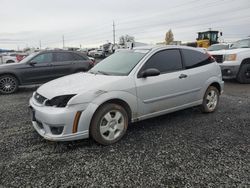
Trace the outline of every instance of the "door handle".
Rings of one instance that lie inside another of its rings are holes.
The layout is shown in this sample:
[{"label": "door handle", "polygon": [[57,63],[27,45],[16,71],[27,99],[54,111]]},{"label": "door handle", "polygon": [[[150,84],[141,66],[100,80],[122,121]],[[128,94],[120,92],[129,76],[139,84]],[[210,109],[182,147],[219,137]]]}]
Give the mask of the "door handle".
[{"label": "door handle", "polygon": [[181,74],[179,77],[179,79],[187,78],[187,75],[185,74]]}]

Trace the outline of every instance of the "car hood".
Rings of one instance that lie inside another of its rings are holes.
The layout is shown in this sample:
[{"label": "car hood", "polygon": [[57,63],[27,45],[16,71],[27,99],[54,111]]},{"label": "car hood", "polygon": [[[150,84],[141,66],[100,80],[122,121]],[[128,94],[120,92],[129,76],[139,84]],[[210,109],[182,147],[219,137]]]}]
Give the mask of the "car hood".
[{"label": "car hood", "polygon": [[68,76],[62,77],[58,79],[54,80],[42,85],[42,86],[38,88],[37,92],[41,95],[49,99],[51,99],[57,96],[73,94],[81,94],[86,93],[90,91],[94,92],[100,90],[105,90],[105,89],[107,85],[120,80],[124,78],[124,76],[115,76],[105,75],[86,73],[77,73]]},{"label": "car hood", "polygon": [[10,68],[19,67],[20,65],[20,63],[11,63],[7,64],[0,64],[0,71],[1,69]]},{"label": "car hood", "polygon": [[212,55],[223,55],[230,54],[234,54],[247,51],[250,51],[250,48],[236,48],[238,49],[234,49],[222,50],[214,51],[210,51],[208,52]]}]

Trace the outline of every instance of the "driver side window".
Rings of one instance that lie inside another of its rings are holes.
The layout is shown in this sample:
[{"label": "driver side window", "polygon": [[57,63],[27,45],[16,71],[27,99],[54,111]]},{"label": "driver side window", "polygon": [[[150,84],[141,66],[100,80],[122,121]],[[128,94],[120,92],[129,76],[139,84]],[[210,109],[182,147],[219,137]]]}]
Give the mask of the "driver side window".
[{"label": "driver side window", "polygon": [[157,69],[161,72],[161,74],[169,72],[177,71],[182,69],[182,63],[180,51],[177,49],[171,49],[169,50],[165,50],[158,52],[151,56],[149,60],[145,63],[140,72],[144,71],[144,70],[152,68]]},{"label": "driver side window", "polygon": [[43,53],[45,54],[41,54],[32,59],[31,62],[40,63],[48,63],[52,62],[52,53]]}]

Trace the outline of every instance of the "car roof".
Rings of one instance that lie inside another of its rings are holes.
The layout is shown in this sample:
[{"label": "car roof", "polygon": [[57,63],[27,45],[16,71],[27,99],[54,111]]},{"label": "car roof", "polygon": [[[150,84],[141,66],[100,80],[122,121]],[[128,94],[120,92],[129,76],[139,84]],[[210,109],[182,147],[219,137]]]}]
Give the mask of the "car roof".
[{"label": "car roof", "polygon": [[42,50],[38,53],[49,52],[68,52],[79,53],[76,51],[66,50],[54,49],[52,50]]},{"label": "car roof", "polygon": [[187,46],[175,45],[151,45],[153,46],[148,46],[134,47],[133,50],[152,50],[154,51],[166,49],[187,49],[194,50],[202,52],[206,51],[205,50],[200,48],[191,47]]}]

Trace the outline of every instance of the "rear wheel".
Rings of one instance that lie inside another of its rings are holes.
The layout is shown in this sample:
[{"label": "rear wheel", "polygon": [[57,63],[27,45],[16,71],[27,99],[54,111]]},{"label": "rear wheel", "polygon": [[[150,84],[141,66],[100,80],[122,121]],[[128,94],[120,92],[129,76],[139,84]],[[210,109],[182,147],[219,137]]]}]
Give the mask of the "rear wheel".
[{"label": "rear wheel", "polygon": [[250,83],[250,64],[243,64],[240,69],[237,77],[237,81],[240,83],[241,83],[245,84]]},{"label": "rear wheel", "polygon": [[205,113],[209,113],[213,112],[217,109],[219,101],[219,92],[217,88],[213,86],[209,86],[203,98],[203,102],[201,106],[202,111]]},{"label": "rear wheel", "polygon": [[103,145],[107,145],[112,144],[118,141],[123,137],[126,132],[128,125],[128,117],[127,113],[125,109],[119,105],[111,103],[103,106],[96,112],[91,123],[90,129],[90,133],[93,139],[97,142]]},{"label": "rear wheel", "polygon": [[18,83],[17,79],[13,76],[9,75],[3,75],[5,76],[0,76],[0,94],[10,94],[16,92],[18,88]]},{"label": "rear wheel", "polygon": [[15,63],[15,61],[11,60],[9,60],[5,63],[7,64],[11,63]]}]

